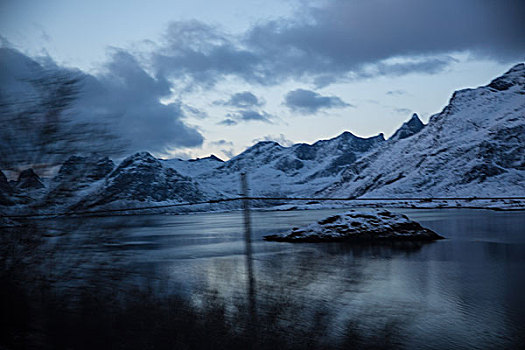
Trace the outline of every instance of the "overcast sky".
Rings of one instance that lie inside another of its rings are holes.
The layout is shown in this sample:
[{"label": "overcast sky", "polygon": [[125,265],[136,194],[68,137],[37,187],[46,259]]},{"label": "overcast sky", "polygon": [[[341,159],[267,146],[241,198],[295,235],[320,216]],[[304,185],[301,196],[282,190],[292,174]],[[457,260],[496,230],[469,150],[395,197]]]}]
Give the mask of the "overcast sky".
[{"label": "overcast sky", "polygon": [[114,1],[102,0],[0,0],[0,32],[3,49],[2,69],[22,75],[24,68],[19,63],[28,57],[47,69],[81,69],[88,79],[79,105],[85,113],[99,113],[99,118],[119,115],[112,127],[130,140],[133,150],[145,149],[160,156],[203,157],[212,153],[226,159],[260,140],[275,140],[284,145],[333,137],[347,130],[359,136],[371,136],[382,132],[388,137],[415,112],[425,121],[443,108],[454,90],[482,85],[525,59],[525,1],[519,0],[347,0],[319,1],[297,0],[227,0],[223,1],[185,0]]}]

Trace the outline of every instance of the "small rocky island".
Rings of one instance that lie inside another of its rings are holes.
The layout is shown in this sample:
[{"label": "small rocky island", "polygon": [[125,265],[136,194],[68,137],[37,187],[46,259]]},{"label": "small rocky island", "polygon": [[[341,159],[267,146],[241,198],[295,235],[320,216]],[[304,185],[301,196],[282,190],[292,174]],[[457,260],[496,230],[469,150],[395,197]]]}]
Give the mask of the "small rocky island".
[{"label": "small rocky island", "polygon": [[309,225],[302,228],[293,227],[291,231],[280,234],[265,236],[264,239],[268,241],[291,242],[332,242],[381,241],[430,241],[442,239],[444,238],[433,231],[423,227],[418,223],[411,220],[405,215],[394,213],[384,210],[379,210],[372,212],[360,212],[351,210],[345,213],[331,216]]}]

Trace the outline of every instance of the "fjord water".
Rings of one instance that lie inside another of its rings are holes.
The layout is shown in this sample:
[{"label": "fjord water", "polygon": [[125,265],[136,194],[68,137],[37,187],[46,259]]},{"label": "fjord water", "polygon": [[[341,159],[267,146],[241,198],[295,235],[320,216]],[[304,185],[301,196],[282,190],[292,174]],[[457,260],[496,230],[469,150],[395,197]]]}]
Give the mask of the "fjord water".
[{"label": "fjord water", "polygon": [[[262,314],[279,307],[279,324],[320,330],[318,335],[334,345],[350,332],[363,341],[407,348],[514,348],[525,342],[525,211],[510,212],[468,209],[396,209],[443,236],[445,240],[422,244],[410,243],[391,245],[317,243],[292,244],[263,241],[263,236],[306,224],[344,210],[338,209],[301,211],[252,211],[254,261],[258,312]],[[166,216],[148,216],[118,219],[98,218],[83,220],[90,225],[90,237],[104,243],[94,248],[100,254],[114,256],[116,266],[136,276],[144,276],[165,286],[164,290],[189,298],[195,306],[201,305],[211,293],[224,301],[227,309],[233,310],[246,300],[246,283],[242,212]],[[93,227],[116,227],[110,233],[97,236]],[[76,246],[74,239],[69,241],[72,247]]]}]

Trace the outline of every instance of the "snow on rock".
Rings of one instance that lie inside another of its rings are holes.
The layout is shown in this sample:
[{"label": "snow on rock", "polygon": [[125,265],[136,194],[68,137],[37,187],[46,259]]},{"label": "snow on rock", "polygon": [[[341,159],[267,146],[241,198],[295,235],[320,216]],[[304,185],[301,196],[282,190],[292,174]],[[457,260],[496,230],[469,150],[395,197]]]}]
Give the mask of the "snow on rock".
[{"label": "snow on rock", "polygon": [[90,207],[102,205],[118,201],[153,202],[192,202],[205,200],[209,197],[200,190],[197,184],[190,178],[183,176],[173,169],[164,167],[160,160],[157,159],[147,152],[139,152],[123,160],[121,164],[107,176],[97,189],[85,196],[75,207]]},{"label": "snow on rock", "polygon": [[323,190],[321,194],[327,196],[364,197],[398,197],[402,196],[427,197],[451,196],[456,197],[512,197],[525,195],[525,64],[518,64],[502,76],[494,80],[489,85],[473,89],[466,89],[455,92],[447,106],[439,113],[432,116],[428,124],[418,133],[409,138],[394,140],[378,150],[360,159],[348,167],[337,181]]},{"label": "snow on rock", "polygon": [[167,167],[175,169],[176,171],[185,176],[196,177],[204,173],[212,171],[216,168],[222,165],[224,161],[214,155],[210,155],[209,157],[186,160],[175,158],[173,159],[161,160],[162,164]]},{"label": "snow on rock", "polygon": [[219,189],[228,195],[237,195],[239,191],[239,177],[241,172],[247,172],[252,195],[263,196],[306,195],[312,195],[317,191],[336,181],[343,170],[363,155],[379,147],[385,142],[383,134],[368,138],[357,137],[349,132],[345,132],[336,137],[328,140],[321,140],[313,144],[296,144],[289,147],[284,147],[273,141],[261,141],[230,160],[199,174],[195,178],[198,182]]},{"label": "snow on rock", "polygon": [[301,228],[294,227],[291,231],[276,235],[265,236],[264,239],[270,241],[293,242],[337,242],[346,241],[350,242],[355,241],[429,241],[443,239],[443,237],[413,221],[404,215],[390,212],[385,210],[370,212],[360,212],[351,210],[345,213],[331,216],[314,223]]}]

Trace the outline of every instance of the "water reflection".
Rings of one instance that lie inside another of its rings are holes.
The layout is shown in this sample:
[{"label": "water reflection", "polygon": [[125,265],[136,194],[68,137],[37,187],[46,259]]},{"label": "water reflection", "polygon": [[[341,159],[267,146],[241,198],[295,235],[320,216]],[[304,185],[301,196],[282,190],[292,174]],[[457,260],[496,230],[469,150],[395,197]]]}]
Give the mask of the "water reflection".
[{"label": "water reflection", "polygon": [[[148,320],[155,314],[159,319],[155,324],[162,329],[137,332],[135,336],[157,332],[169,337],[160,323],[169,321],[181,327],[185,342],[201,347],[205,343],[191,343],[188,333],[213,329],[211,339],[225,346],[245,346],[256,343],[263,348],[281,344],[283,348],[357,347],[390,348],[511,348],[523,344],[525,331],[525,306],[523,269],[525,265],[525,213],[504,213],[470,210],[445,210],[404,211],[407,215],[449,239],[424,245],[406,241],[402,244],[293,244],[262,241],[262,236],[330,215],[332,210],[307,212],[254,212],[254,266],[257,284],[258,339],[246,334],[246,277],[240,213],[112,218],[73,219],[33,223],[25,232],[36,239],[31,251],[19,252],[19,256],[37,259],[39,251],[45,253],[37,270],[55,276],[53,287],[68,291],[70,297],[60,297],[76,306],[79,300],[88,306],[93,303],[112,311],[114,320],[133,314],[136,320],[134,327],[141,322],[141,311]],[[183,320],[173,316],[173,312],[188,319],[189,328],[182,327]],[[137,306],[137,302],[149,306],[149,311]],[[30,271],[26,276],[40,276],[36,271]]]}]

